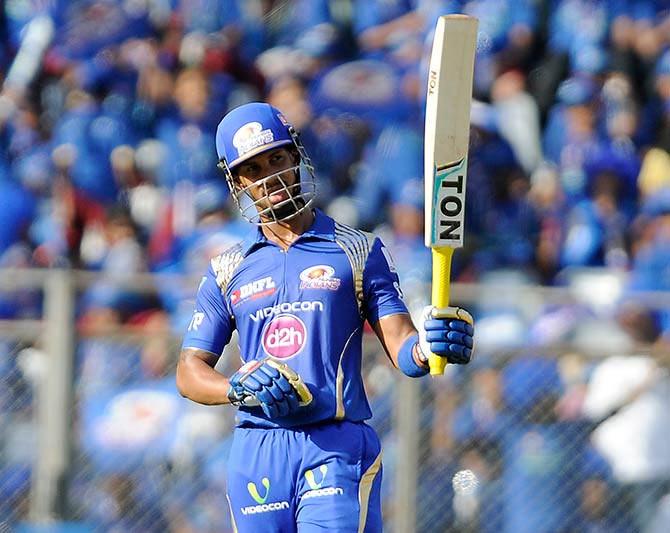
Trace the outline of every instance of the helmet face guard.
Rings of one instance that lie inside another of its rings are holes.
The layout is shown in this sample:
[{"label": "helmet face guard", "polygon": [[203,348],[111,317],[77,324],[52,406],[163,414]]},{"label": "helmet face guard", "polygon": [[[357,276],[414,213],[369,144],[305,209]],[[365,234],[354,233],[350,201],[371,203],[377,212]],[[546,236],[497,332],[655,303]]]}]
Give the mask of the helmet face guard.
[{"label": "helmet face guard", "polygon": [[[250,222],[261,226],[289,220],[310,208],[316,195],[316,189],[314,167],[301,142],[295,129],[289,125],[287,129],[290,135],[293,147],[297,150],[299,160],[298,164],[276,173],[264,177],[247,186],[243,187],[235,172],[235,167],[242,162],[239,162],[232,168],[223,157],[217,166],[223,171],[234,200],[244,219]],[[271,201],[270,196],[281,191],[286,195],[285,199],[275,204]],[[261,195],[253,196],[253,191],[262,191]],[[307,171],[302,173],[301,165]],[[292,180],[291,174],[295,175]]]}]

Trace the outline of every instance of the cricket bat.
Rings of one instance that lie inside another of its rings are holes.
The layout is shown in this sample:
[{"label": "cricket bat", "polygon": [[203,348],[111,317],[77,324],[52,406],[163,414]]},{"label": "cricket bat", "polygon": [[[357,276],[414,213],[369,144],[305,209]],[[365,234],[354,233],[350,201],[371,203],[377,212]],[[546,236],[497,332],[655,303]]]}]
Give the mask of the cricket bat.
[{"label": "cricket bat", "polygon": [[[432,291],[431,302],[434,307],[433,316],[439,318],[449,304],[450,274],[452,254],[455,249],[463,246],[463,241],[471,98],[478,23],[477,19],[464,15],[445,15],[438,19],[433,42],[429,68],[425,121],[424,169],[425,175],[425,244],[432,249]],[[430,375],[442,375],[446,364],[446,358],[429,354]]]}]

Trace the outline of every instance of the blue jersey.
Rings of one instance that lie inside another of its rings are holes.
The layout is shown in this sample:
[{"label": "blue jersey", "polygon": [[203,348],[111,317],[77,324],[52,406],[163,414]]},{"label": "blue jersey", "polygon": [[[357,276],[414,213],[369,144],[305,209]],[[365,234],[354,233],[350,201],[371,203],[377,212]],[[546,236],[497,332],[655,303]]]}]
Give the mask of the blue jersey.
[{"label": "blue jersey", "polygon": [[330,420],[362,421],[370,418],[371,413],[364,389],[361,371],[362,334],[365,320],[374,323],[384,316],[408,312],[401,296],[397,272],[381,240],[373,235],[336,222],[316,209],[314,224],[285,251],[264,237],[260,229],[247,239],[213,259],[198,291],[194,314],[183,342],[183,348],[196,348],[220,355],[234,330],[238,331],[240,353],[245,362],[270,356],[288,365],[302,377],[314,396],[313,404],[296,414],[272,420],[265,418],[260,408],[239,407],[239,425],[245,427],[290,427]]}]

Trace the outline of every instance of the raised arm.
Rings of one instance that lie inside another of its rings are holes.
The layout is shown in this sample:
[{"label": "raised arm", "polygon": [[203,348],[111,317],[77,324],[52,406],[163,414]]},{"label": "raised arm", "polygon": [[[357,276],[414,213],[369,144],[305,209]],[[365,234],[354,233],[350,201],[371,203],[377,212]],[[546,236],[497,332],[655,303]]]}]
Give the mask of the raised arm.
[{"label": "raised arm", "polygon": [[[398,356],[401,348],[404,342],[413,337],[419,335],[409,315],[403,313],[384,316],[376,322],[371,325],[389,358],[395,367],[399,368]],[[417,358],[416,364],[421,364]]]},{"label": "raised arm", "polygon": [[[435,316],[434,307],[427,307],[425,313],[427,318],[424,322],[424,327],[426,331],[426,338],[432,352],[447,359],[450,364],[467,364],[470,360],[472,354],[474,330],[472,318],[468,312],[461,308],[455,307],[446,308],[444,315]],[[419,341],[419,335],[409,315],[403,313],[384,316],[371,325],[394,366],[410,377],[421,377],[429,372],[428,355],[422,351]]]},{"label": "raised arm", "polygon": [[[419,377],[428,373],[428,354],[422,352],[417,331],[403,301],[396,268],[390,254],[377,237],[374,242],[367,260],[364,276],[365,309],[368,320],[394,365],[409,377]],[[424,314],[426,318],[423,325],[431,352],[446,358],[449,363],[467,364],[471,358],[474,332],[472,318],[468,312],[458,307],[450,307],[439,313],[432,307],[427,307]]]}]

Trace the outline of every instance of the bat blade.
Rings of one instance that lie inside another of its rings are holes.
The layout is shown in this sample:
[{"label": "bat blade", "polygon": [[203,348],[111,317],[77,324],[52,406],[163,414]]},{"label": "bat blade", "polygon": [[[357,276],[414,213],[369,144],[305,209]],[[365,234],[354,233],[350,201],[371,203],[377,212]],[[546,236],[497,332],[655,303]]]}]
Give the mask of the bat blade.
[{"label": "bat blade", "polygon": [[457,248],[463,246],[464,207],[469,136],[470,111],[477,32],[477,19],[463,15],[448,15],[439,18],[435,31],[429,69],[426,105],[424,162],[426,206],[425,243],[428,247],[443,246]]},{"label": "bat blade", "polygon": [[[477,37],[477,19],[463,15],[447,15],[439,18],[436,27],[429,67],[426,105],[424,159],[425,187],[425,245],[432,248],[433,268],[432,305],[439,310],[449,305],[450,266],[453,250],[463,246],[471,98]],[[443,374],[446,362],[443,358],[431,354],[429,358],[431,375]]]}]

